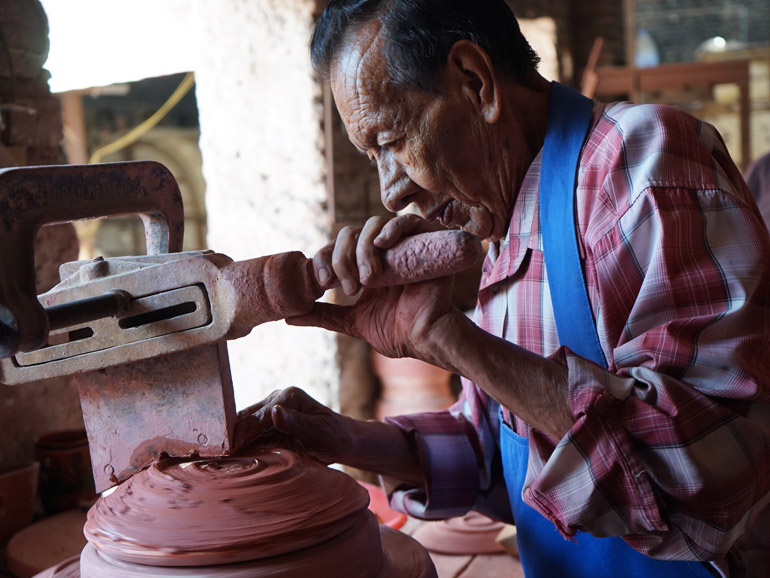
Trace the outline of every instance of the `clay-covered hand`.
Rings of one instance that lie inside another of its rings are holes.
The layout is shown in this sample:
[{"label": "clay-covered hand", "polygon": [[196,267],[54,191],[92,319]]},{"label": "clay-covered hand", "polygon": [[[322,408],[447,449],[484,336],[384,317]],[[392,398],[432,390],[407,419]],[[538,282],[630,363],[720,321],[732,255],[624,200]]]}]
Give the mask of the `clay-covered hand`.
[{"label": "clay-covered hand", "polygon": [[282,447],[303,455],[312,457],[325,464],[344,463],[351,448],[352,419],[338,414],[314,399],[301,389],[292,387],[286,389],[275,391],[262,401],[239,412],[234,444],[237,452],[254,443],[262,447]]},{"label": "clay-covered hand", "polygon": [[347,295],[354,295],[364,287],[355,305],[347,306],[317,303],[309,314],[286,319],[290,325],[316,326],[346,334],[366,341],[379,352],[389,357],[414,357],[434,363],[440,363],[431,354],[429,345],[432,333],[441,319],[448,315],[460,314],[451,304],[453,276],[406,285],[375,289],[366,287],[367,283],[375,281],[382,271],[380,251],[394,246],[405,236],[426,231],[430,224],[419,216],[410,214],[390,220],[380,217],[370,218],[362,229],[348,228],[342,230],[335,241],[324,247],[312,260],[319,283],[326,288],[340,284]]},{"label": "clay-covered hand", "polygon": [[401,429],[392,424],[374,421],[361,421],[337,413],[315,400],[299,388],[290,387],[284,390],[274,392],[264,400],[240,412],[235,434],[236,453],[247,453],[250,447],[269,448],[285,448],[300,454],[314,458],[325,464],[338,463],[397,478],[413,485],[420,485],[423,480],[416,449]]},{"label": "clay-covered hand", "polygon": [[344,292],[349,296],[354,296],[365,285],[378,277],[383,272],[383,263],[381,257],[381,250],[391,248],[405,237],[433,230],[430,223],[416,214],[406,214],[395,218],[375,217],[369,218],[363,227],[345,227],[338,233],[337,238],[319,250],[313,258],[313,267],[317,280],[323,289],[341,286]]}]

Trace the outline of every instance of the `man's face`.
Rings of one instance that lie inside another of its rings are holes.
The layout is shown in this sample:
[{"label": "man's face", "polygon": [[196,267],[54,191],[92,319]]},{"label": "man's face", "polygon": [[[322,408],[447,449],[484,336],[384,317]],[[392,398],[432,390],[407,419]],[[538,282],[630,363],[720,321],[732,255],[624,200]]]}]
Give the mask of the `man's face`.
[{"label": "man's face", "polygon": [[334,62],[331,71],[331,86],[335,101],[351,142],[378,165],[383,205],[395,213],[413,202],[428,221],[438,220],[446,227],[462,229],[491,240],[498,240],[506,233],[512,205],[511,192],[506,189],[495,160],[488,126],[478,112],[459,91],[444,90],[439,95],[396,88],[391,83],[380,48],[383,41],[377,34],[379,25],[373,22],[366,25],[349,40]]}]

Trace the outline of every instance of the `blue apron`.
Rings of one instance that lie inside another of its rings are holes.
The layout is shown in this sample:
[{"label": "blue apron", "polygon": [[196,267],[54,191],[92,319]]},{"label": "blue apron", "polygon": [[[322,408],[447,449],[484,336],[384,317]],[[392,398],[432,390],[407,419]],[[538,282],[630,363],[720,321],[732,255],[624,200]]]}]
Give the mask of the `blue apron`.
[{"label": "blue apron", "polygon": [[[591,124],[593,102],[571,88],[553,82],[549,106],[549,118],[543,153],[540,187],[540,216],[547,270],[559,340],[580,355],[608,367],[599,342],[589,302],[577,247],[574,204],[578,157]],[[655,560],[637,552],[618,537],[597,538],[589,534],[579,533],[573,542],[563,539],[552,523],[523,502],[521,497],[528,465],[528,439],[517,434],[503,422],[501,414],[500,443],[505,478],[517,530],[518,549],[526,578],[703,578],[714,576],[707,564],[696,562],[666,561]]]}]

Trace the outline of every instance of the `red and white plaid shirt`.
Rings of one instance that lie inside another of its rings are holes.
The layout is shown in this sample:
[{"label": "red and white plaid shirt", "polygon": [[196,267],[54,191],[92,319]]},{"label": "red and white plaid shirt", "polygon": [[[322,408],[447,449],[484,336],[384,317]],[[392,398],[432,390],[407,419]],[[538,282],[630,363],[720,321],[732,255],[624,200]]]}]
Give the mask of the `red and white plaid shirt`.
[{"label": "red and white plaid shirt", "polygon": [[[484,265],[475,319],[482,329],[568,366],[570,407],[577,422],[562,440],[555,441],[518,420],[515,429],[529,437],[530,455],[523,500],[551,521],[567,537],[579,531],[601,536],[622,536],[634,549],[657,558],[676,560],[709,560],[723,576],[770,577],[770,238],[750,194],[714,128],[670,106],[595,103],[593,129],[581,154],[576,201],[580,246],[589,297],[609,370],[600,367],[559,345],[543,258],[538,212],[539,155],[532,164],[519,191],[506,239],[492,246]],[[392,505],[418,518],[440,518],[460,515],[473,508],[506,521],[511,519],[500,463],[498,404],[470,381],[464,380],[462,397],[449,411],[389,418],[414,437],[424,470],[426,488],[400,488],[392,494]]]}]

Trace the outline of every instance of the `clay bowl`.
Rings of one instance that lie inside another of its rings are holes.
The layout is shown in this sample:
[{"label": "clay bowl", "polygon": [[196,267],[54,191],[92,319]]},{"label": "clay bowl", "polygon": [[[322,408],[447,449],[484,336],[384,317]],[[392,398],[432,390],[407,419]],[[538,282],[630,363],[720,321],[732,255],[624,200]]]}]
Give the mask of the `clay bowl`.
[{"label": "clay bowl", "polygon": [[503,548],[495,539],[504,525],[476,512],[472,511],[464,516],[436,522],[424,522],[414,533],[414,538],[431,552],[456,555],[495,554],[504,552]]},{"label": "clay bowl", "polygon": [[40,464],[39,491],[44,511],[48,515],[93,504],[97,498],[94,487],[87,435],[84,429],[78,430],[65,430],[49,432],[39,437],[35,444],[35,455]]},{"label": "clay bowl", "polygon": [[82,531],[87,517],[84,512],[75,509],[44,518],[26,527],[14,535],[7,545],[6,554],[7,569],[14,576],[25,578],[32,576],[66,559],[79,554],[87,543]]}]

